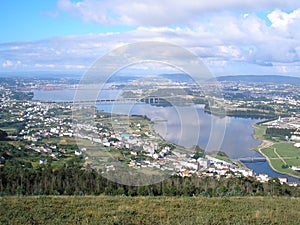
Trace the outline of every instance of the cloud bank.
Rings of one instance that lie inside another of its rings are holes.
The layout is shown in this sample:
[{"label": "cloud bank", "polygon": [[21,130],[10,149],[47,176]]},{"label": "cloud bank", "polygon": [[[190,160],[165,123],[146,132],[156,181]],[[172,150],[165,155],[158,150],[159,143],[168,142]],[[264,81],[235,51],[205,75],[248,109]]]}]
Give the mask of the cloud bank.
[{"label": "cloud bank", "polygon": [[200,19],[204,16],[215,14],[226,11],[231,12],[239,12],[258,11],[279,9],[290,10],[300,6],[300,1],[288,0],[284,1],[280,0],[267,0],[263,1],[259,0],[246,0],[242,1],[238,0],[216,0],[210,1],[188,0],[190,1],[182,0],[165,0],[161,1],[153,0],[133,0],[129,1],[119,0],[102,1],[96,0],[86,0],[74,2],[67,0],[60,0],[58,3],[58,9],[69,12],[84,19],[82,20],[96,22],[100,24],[121,24],[143,26],[160,26],[179,25],[192,23],[196,20]]},{"label": "cloud bank", "polygon": [[0,64],[3,70],[32,70],[36,69],[45,70],[49,69],[56,70],[78,70],[83,71],[101,56],[113,49],[124,44],[150,40],[165,41],[187,48],[202,58],[212,72],[218,75],[229,74],[248,74],[254,72],[262,74],[287,74],[298,75],[300,67],[300,13],[300,1],[262,1],[258,0],[246,1],[225,0],[221,1],[176,1],[140,1],[134,0],[129,2],[120,0],[106,1],[87,0],[74,2],[67,0],[60,0],[57,6],[60,11],[67,12],[86,21],[92,21],[100,24],[123,25],[131,25],[136,26],[130,31],[57,37],[33,42],[26,42],[4,43],[0,44]]}]

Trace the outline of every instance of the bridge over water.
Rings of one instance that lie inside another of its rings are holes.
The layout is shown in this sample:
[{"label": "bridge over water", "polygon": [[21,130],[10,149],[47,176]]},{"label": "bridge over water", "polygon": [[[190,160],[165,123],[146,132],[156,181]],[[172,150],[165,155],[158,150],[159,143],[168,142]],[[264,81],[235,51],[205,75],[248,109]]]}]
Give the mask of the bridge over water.
[{"label": "bridge over water", "polygon": [[246,157],[242,158],[238,158],[237,160],[241,162],[249,163],[256,162],[265,162],[267,161],[266,158],[262,157]]},{"label": "bridge over water", "polygon": [[124,98],[106,99],[86,100],[79,100],[73,101],[75,100],[59,101],[43,101],[47,103],[51,103],[56,102],[56,103],[73,104],[82,104],[86,103],[86,104],[90,103],[95,104],[95,103],[104,104],[114,103],[123,104],[140,103],[145,102],[143,103],[154,104],[161,104],[172,103],[177,102],[175,103],[182,102],[186,102],[186,100],[179,98],[173,97],[175,96],[169,97],[164,97],[148,96],[150,97],[138,98]]}]

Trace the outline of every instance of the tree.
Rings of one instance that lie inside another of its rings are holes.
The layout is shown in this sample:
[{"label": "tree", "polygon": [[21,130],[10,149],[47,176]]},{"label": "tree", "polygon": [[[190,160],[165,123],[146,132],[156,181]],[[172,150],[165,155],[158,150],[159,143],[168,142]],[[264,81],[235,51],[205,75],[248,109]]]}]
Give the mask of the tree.
[{"label": "tree", "polygon": [[0,129],[0,141],[6,140],[7,136],[8,136],[7,132]]},{"label": "tree", "polygon": [[195,145],[195,152],[193,158],[197,160],[199,158],[204,156],[204,150],[202,149],[197,145],[196,147]]}]

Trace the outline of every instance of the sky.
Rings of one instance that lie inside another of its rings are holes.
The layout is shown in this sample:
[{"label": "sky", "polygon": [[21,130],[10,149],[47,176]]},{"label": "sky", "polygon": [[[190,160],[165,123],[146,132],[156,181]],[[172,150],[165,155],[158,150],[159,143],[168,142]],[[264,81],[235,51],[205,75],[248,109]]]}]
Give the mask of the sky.
[{"label": "sky", "polygon": [[67,0],[28,0],[24,1],[16,0],[2,0],[0,4],[0,73],[48,71],[53,72],[67,72],[84,73],[97,59],[118,47],[140,41],[161,41],[175,44],[189,50],[198,56],[215,76],[252,74],[257,75],[288,75],[300,77],[300,0],[212,0],[208,1],[192,0]]}]

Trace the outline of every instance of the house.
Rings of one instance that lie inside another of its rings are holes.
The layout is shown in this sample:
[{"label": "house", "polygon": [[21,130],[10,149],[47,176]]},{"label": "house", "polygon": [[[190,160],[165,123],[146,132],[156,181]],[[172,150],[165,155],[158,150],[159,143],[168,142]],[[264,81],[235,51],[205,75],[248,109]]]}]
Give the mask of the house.
[{"label": "house", "polygon": [[287,183],[289,186],[296,187],[298,186],[298,183],[296,182],[289,182]]},{"label": "house", "polygon": [[82,155],[82,152],[78,150],[79,151],[75,150],[75,155],[78,156]]},{"label": "house", "polygon": [[73,134],[69,132],[65,132],[64,131],[63,136],[67,136],[72,137],[73,135]]},{"label": "house", "polygon": [[92,166],[93,164],[93,162],[89,161],[87,161],[83,164],[86,166]]},{"label": "house", "polygon": [[130,151],[131,156],[132,155],[137,156],[137,152],[133,151]]},{"label": "house", "polygon": [[208,172],[215,172],[216,171],[216,167],[214,165],[211,165],[210,167],[209,165]]},{"label": "house", "polygon": [[238,169],[236,170],[237,172],[242,174],[243,176],[247,177],[251,176],[255,176],[255,175],[254,171],[247,168],[245,169]]},{"label": "house", "polygon": [[268,175],[266,174],[259,174],[260,175],[256,176],[256,179],[261,182],[264,183],[268,181],[269,179]]},{"label": "house", "polygon": [[40,158],[40,165],[48,164],[47,163],[47,159],[44,158]]},{"label": "house", "polygon": [[278,178],[281,184],[289,182],[287,181],[289,180],[285,177],[280,177]]},{"label": "house", "polygon": [[223,167],[219,172],[220,175],[224,175],[231,170],[228,169],[230,168]]},{"label": "house", "polygon": [[102,144],[106,147],[110,147],[111,145],[111,143],[109,142],[105,142]]},{"label": "house", "polygon": [[157,159],[161,156],[157,153],[156,153],[151,156],[155,159]]},{"label": "house", "polygon": [[300,143],[295,143],[294,146],[298,148],[300,148]]},{"label": "house", "polygon": [[292,166],[291,169],[295,171],[300,171],[300,166]]},{"label": "house", "polygon": [[50,156],[53,158],[57,159],[59,155],[58,154],[56,151],[55,153],[51,153]]},{"label": "house", "polygon": [[185,177],[192,176],[190,175],[188,170],[186,170],[182,172],[181,175],[183,177]]},{"label": "house", "polygon": [[198,158],[197,162],[199,163],[199,166],[205,169],[209,166],[209,160],[204,158]]}]

